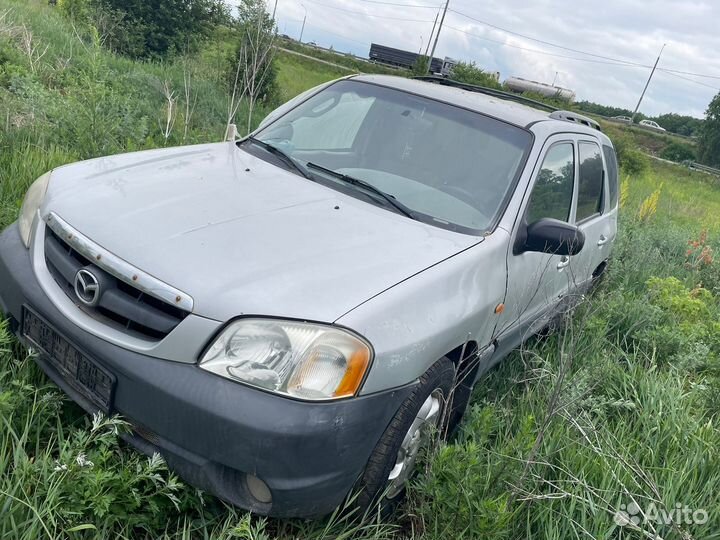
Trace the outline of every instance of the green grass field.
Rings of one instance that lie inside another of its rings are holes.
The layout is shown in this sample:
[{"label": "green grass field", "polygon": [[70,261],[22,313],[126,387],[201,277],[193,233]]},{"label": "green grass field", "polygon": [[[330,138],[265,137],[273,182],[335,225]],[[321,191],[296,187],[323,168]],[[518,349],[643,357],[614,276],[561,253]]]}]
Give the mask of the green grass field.
[{"label": "green grass field", "polygon": [[[145,458],[118,441],[117,433],[126,428],[120,419],[89,418],[50,383],[0,322],[0,539],[199,538],[286,539],[333,538],[514,539],[518,538],[685,539],[720,538],[720,263],[714,259],[720,248],[720,188],[713,177],[654,161],[649,168],[623,176],[621,231],[612,265],[601,288],[577,310],[561,332],[529,343],[481,381],[459,434],[451,443],[436,445],[396,515],[357,522],[342,514],[317,522],[261,519],[231,508],[185,484],[167,470],[162,460]],[[220,140],[226,120],[227,94],[222,73],[223,57],[230,48],[222,41],[209,44],[199,57],[164,64],[133,62],[110,54],[97,43],[79,40],[68,23],[41,0],[0,0],[0,229],[15,220],[25,191],[33,179],[54,166],[88,157],[145,148]],[[346,74],[329,66],[283,54],[276,57],[283,100],[313,85]],[[191,73],[194,113],[187,119],[181,96],[174,128],[167,138],[161,131],[165,105],[164,84],[183,95],[183,76]],[[615,513],[634,509],[636,503],[646,514],[656,507],[659,517],[637,526],[618,526]],[[17,37],[24,23],[46,55],[36,62],[21,50]],[[681,511],[686,508],[699,519],[687,524]]]}]

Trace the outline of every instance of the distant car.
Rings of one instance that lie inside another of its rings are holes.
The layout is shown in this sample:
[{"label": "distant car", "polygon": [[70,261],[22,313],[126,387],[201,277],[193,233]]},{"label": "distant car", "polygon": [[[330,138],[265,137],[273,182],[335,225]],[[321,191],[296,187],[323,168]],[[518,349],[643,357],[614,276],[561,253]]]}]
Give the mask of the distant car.
[{"label": "distant car", "polygon": [[627,123],[629,124],[633,123],[632,118],[627,116],[615,116],[610,119],[618,122]]},{"label": "distant car", "polygon": [[663,132],[666,132],[667,130],[658,125],[656,122],[649,120],[643,120],[638,124],[641,126],[651,129]]}]

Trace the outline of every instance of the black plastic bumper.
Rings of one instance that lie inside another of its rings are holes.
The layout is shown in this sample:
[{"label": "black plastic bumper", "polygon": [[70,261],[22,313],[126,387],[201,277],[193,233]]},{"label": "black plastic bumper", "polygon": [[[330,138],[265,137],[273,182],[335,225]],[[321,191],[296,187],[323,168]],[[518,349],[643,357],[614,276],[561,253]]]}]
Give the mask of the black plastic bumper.
[{"label": "black plastic bumper", "polygon": [[[144,453],[161,452],[170,467],[188,482],[231,503],[258,513],[281,517],[311,517],[329,513],[342,502],[363,470],[369,455],[401,403],[411,391],[410,387],[336,402],[308,403],[277,396],[241,385],[206,372],[193,365],[151,358],[116,346],[84,331],[72,323],[49,301],[36,280],[28,252],[21,243],[17,229],[14,224],[0,235],[0,309],[10,317],[15,330],[19,331],[23,305],[29,306],[47,320],[53,328],[117,378],[112,410],[140,427],[129,441]],[[96,412],[96,408],[64,380],[49,358],[39,357],[38,363],[53,381],[88,412]],[[272,504],[261,503],[250,494],[245,483],[246,474],[253,474],[265,482],[272,493]]]}]

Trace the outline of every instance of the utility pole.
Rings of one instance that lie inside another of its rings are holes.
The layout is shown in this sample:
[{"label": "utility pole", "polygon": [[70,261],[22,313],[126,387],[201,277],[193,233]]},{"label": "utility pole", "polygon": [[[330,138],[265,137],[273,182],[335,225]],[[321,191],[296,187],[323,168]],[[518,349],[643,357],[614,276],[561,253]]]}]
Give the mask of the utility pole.
[{"label": "utility pole", "polygon": [[634,123],[637,114],[640,106],[643,100],[645,94],[648,88],[652,78],[655,72],[666,44],[664,44],[659,54],[651,72],[646,84],[642,93],[635,109],[633,113],[631,121]]},{"label": "utility pole", "polygon": [[422,53],[423,41],[423,37],[424,36],[420,35],[420,46],[419,50],[418,55],[421,55]]},{"label": "utility pole", "polygon": [[275,21],[276,14],[278,2],[278,0],[275,0],[274,7],[272,15],[272,20]]},{"label": "utility pole", "polygon": [[430,45],[432,41],[433,36],[435,32],[436,27],[439,15],[439,11],[436,15],[434,22],[429,40],[428,40],[426,49],[425,54],[426,58],[428,56],[429,52]]},{"label": "utility pole", "polygon": [[302,39],[304,31],[304,27],[306,22],[307,14],[307,10],[303,4],[301,4],[301,5],[305,11],[305,14],[303,19],[302,26],[299,39],[299,42],[302,43]]},{"label": "utility pole", "polygon": [[554,77],[552,85],[554,87],[558,77],[559,73],[559,72],[556,71],[555,77]]},{"label": "utility pole", "polygon": [[450,0],[446,0],[439,26],[435,38],[428,62],[428,74],[431,70],[432,59],[434,58],[435,52],[444,21],[448,8]]}]

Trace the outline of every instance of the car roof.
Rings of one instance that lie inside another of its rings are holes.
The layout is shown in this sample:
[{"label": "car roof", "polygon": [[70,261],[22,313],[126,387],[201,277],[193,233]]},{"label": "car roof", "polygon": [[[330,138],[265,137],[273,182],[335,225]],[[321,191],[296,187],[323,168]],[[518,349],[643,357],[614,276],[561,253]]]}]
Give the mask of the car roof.
[{"label": "car roof", "polygon": [[437,84],[425,81],[395,76],[383,75],[360,75],[352,79],[389,87],[456,105],[497,118],[521,127],[525,127],[537,121],[548,120],[548,114],[544,112],[519,103],[456,87]]},{"label": "car roof", "polygon": [[490,116],[526,129],[542,121],[544,129],[541,131],[572,132],[594,135],[604,141],[609,141],[605,135],[598,131],[580,124],[551,118],[549,113],[512,100],[454,86],[390,75],[357,75],[351,79],[392,88],[452,104]]}]

